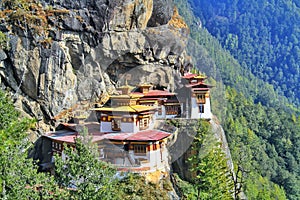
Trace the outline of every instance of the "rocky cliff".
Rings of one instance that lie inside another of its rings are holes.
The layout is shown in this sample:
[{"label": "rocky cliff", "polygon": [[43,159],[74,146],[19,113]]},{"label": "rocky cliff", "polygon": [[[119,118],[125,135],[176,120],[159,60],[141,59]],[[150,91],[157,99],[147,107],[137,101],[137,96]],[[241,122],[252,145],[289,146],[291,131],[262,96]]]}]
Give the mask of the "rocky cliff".
[{"label": "rocky cliff", "polygon": [[22,10],[18,4],[15,11],[8,11],[3,13],[3,9],[13,4],[4,5],[0,16],[3,23],[0,28],[9,38],[9,47],[5,50],[0,49],[0,63],[1,87],[9,91],[17,107],[21,110],[23,114],[38,119],[38,126],[41,132],[48,131],[55,120],[67,120],[67,115],[74,113],[78,107],[89,107],[91,103],[98,102],[108,94],[114,93],[116,85],[124,84],[125,80],[130,84],[134,85],[139,83],[146,82],[173,90],[177,87],[178,72],[188,65],[190,61],[186,55],[185,48],[188,29],[184,22],[178,14],[171,0],[80,0],[76,1],[64,0],[60,1],[52,0],[43,0],[38,3],[29,0],[29,5]]}]

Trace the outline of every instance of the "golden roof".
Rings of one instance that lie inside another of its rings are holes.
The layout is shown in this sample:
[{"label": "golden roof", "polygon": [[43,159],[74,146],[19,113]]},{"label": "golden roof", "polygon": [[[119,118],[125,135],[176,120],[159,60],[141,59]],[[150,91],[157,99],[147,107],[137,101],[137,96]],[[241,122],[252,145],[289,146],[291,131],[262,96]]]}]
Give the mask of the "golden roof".
[{"label": "golden roof", "polygon": [[145,95],[141,94],[129,93],[131,94],[116,95],[109,96],[111,97],[109,98],[122,99],[137,98],[143,97]]},{"label": "golden roof", "polygon": [[141,87],[149,87],[149,88],[153,86],[154,85],[144,83],[138,86]]},{"label": "golden roof", "polygon": [[206,79],[208,77],[206,76],[201,74],[196,76],[193,78],[200,79]]},{"label": "golden roof", "polygon": [[156,109],[155,107],[151,106],[137,105],[133,105],[135,106],[123,106],[109,107],[105,107],[92,109],[92,110],[99,111],[116,112],[142,112]]}]

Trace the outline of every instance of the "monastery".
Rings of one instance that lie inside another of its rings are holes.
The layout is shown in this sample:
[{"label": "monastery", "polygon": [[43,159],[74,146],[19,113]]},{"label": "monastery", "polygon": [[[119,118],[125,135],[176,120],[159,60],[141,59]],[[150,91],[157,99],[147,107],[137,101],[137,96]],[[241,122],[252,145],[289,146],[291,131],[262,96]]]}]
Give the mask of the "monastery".
[{"label": "monastery", "polygon": [[[164,170],[168,164],[168,157],[167,142],[172,133],[166,132],[155,128],[155,122],[158,120],[164,120],[176,118],[198,119],[196,118],[211,119],[212,115],[210,107],[210,86],[204,83],[206,76],[189,73],[182,76],[184,87],[176,93],[174,93],[164,90],[153,89],[153,86],[149,84],[144,84],[134,87],[127,85],[118,88],[118,94],[112,95],[104,106],[90,109],[96,113],[98,121],[81,124],[69,123],[63,123],[58,126],[56,131],[50,132],[43,136],[43,145],[48,145],[48,150],[45,154],[53,155],[55,153],[60,153],[64,158],[63,147],[63,143],[73,145],[75,138],[80,136],[78,127],[85,126],[92,137],[92,142],[97,144],[101,161],[108,162],[115,166],[121,171],[144,172],[149,172],[157,170]],[[52,159],[44,159],[44,167]]]}]

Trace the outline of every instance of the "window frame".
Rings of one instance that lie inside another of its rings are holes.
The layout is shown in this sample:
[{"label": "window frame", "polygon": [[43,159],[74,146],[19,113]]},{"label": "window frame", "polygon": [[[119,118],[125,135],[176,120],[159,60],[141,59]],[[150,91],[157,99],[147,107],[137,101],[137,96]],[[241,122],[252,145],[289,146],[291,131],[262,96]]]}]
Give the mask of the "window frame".
[{"label": "window frame", "polygon": [[111,123],[111,127],[113,131],[120,131],[121,129],[121,119],[114,119],[116,118],[112,119]]},{"label": "window frame", "polygon": [[198,112],[203,114],[205,112],[204,107],[205,109],[204,104],[199,104],[198,106],[199,110],[200,111]]},{"label": "window frame", "polygon": [[144,130],[148,128],[149,128],[149,123],[150,119],[148,118],[142,118],[141,120],[140,118],[139,126],[140,130]]},{"label": "window frame", "polygon": [[134,144],[133,146],[133,150],[135,154],[144,155],[147,153],[147,145],[145,144]]}]

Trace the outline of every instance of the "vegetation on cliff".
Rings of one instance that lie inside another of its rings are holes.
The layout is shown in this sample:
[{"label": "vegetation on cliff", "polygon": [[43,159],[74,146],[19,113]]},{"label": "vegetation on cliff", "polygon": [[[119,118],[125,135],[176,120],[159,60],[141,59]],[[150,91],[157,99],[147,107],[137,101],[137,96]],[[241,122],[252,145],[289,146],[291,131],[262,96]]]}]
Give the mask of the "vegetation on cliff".
[{"label": "vegetation on cliff", "polygon": [[[31,159],[27,159],[27,150],[30,144],[28,137],[27,130],[33,126],[33,121],[25,118],[21,118],[18,112],[14,108],[12,103],[4,93],[0,90],[0,148],[1,152],[0,157],[0,199],[18,199],[21,197],[25,199],[37,199],[44,196],[47,199],[55,198],[55,195],[59,194],[60,190],[55,186],[53,177],[49,177],[47,174],[37,173],[37,167]],[[42,186],[43,190],[39,190]]]},{"label": "vegetation on cliff", "polygon": [[234,199],[231,193],[233,190],[233,181],[231,172],[227,163],[227,159],[224,153],[219,144],[214,137],[213,133],[211,131],[211,127],[209,123],[205,121],[202,121],[198,129],[197,133],[191,147],[191,154],[188,160],[190,164],[192,173],[192,184],[196,187],[197,195],[197,199],[217,200],[220,199],[226,200],[229,199]]},{"label": "vegetation on cliff", "polygon": [[[47,17],[53,15],[49,8],[44,8],[39,1],[33,0],[4,0],[0,2],[0,17],[3,23],[1,28],[7,32],[17,34],[21,34],[17,32],[22,31],[25,36],[35,39],[38,42],[44,45],[51,42],[51,38],[48,37],[50,28]],[[0,45],[7,49],[8,48],[7,43],[1,42],[0,38]]]},{"label": "vegetation on cliff", "polygon": [[194,140],[183,156],[184,158],[183,164],[187,166],[189,172],[174,171],[181,175],[179,176],[175,174],[173,177],[175,186],[181,199],[202,199],[204,200],[233,199],[235,191],[233,175],[231,170],[227,163],[228,159],[225,154],[218,140],[212,131],[212,127],[209,122],[202,120],[191,120],[186,128],[188,122],[184,119],[178,120],[175,119],[170,122],[175,126],[179,128],[179,133],[184,135],[187,128],[192,129],[195,131],[190,134],[194,134]]}]

